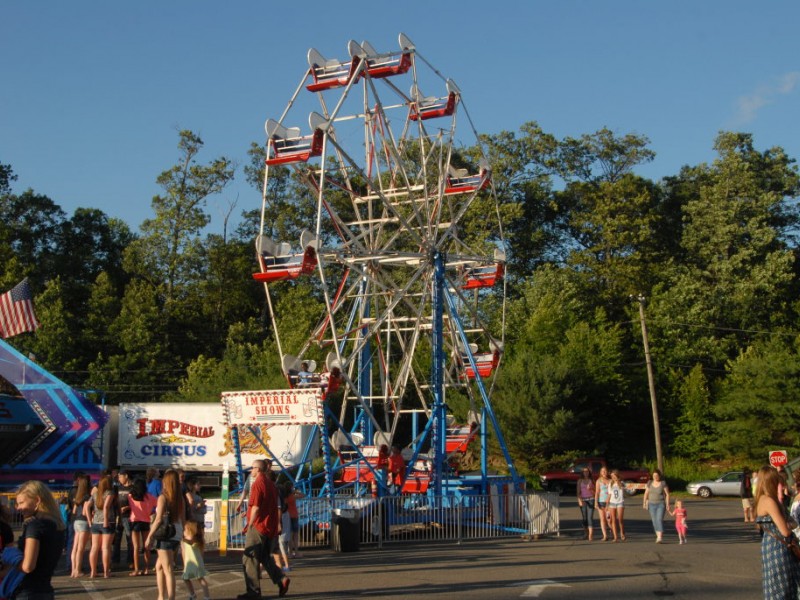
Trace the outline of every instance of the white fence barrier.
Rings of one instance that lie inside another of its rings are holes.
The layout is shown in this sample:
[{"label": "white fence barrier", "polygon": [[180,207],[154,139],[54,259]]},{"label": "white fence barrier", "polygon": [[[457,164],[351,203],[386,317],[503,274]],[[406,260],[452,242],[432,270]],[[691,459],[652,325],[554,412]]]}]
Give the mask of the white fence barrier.
[{"label": "white fence barrier", "polygon": [[[369,544],[381,545],[408,541],[423,542],[430,541],[459,543],[466,540],[511,537],[534,537],[559,534],[559,496],[553,492],[528,494],[447,496],[437,498],[419,495],[389,496],[376,499],[370,498],[336,497],[332,501],[326,498],[304,498],[297,501],[300,526],[299,542],[301,547],[327,547],[334,546],[338,549]],[[235,508],[237,501],[229,501],[228,549],[243,549],[244,539],[242,532],[245,523],[244,512],[236,513]],[[215,527],[206,530],[206,544],[214,548],[219,542],[219,507],[212,511],[216,519]]]}]

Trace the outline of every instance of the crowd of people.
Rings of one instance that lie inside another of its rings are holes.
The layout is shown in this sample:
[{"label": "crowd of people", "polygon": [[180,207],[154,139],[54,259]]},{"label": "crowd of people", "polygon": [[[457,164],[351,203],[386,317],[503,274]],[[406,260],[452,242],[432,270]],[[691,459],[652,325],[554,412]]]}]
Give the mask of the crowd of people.
[{"label": "crowd of people", "polygon": [[[15,600],[43,600],[55,597],[51,578],[66,547],[67,570],[74,579],[87,575],[84,564],[88,563],[88,577],[112,577],[112,565],[119,562],[124,538],[131,578],[155,573],[159,600],[173,600],[176,596],[175,564],[179,550],[183,561],[183,580],[190,600],[197,600],[197,583],[205,600],[209,599],[208,572],[203,561],[205,508],[199,480],[172,468],[159,479],[157,472],[148,472],[147,478],[131,478],[125,470],[103,472],[93,485],[89,474],[76,473],[72,489],[60,504],[45,483],[28,480],[16,492],[16,509],[22,519],[22,530],[16,543],[8,509],[0,503],[0,597]],[[277,485],[268,460],[255,460],[239,505],[246,508],[245,546],[242,561],[245,589],[238,600],[261,599],[261,574],[263,570],[283,597],[289,592],[291,561],[299,555],[297,498],[303,496],[289,483]],[[766,466],[753,473],[745,468],[740,491],[745,524],[754,522],[760,532],[764,598],[769,599],[800,598],[800,478],[800,469],[794,473],[792,485],[783,469]],[[594,540],[596,511],[603,541],[625,542],[625,486],[617,470],[602,467],[596,477],[586,468],[575,485],[585,539]],[[657,543],[663,543],[665,515],[673,516],[679,544],[687,543],[687,510],[680,498],[671,502],[669,488],[660,470],[654,469],[643,493],[643,508],[649,512]],[[155,550],[156,558],[152,572],[149,563],[150,551]]]},{"label": "crowd of people", "polygon": [[[626,486],[616,469],[610,471],[603,466],[595,478],[589,468],[584,468],[576,485],[576,492],[584,533],[584,539],[594,540],[594,514],[596,510],[603,541],[626,542],[625,523],[625,508]],[[664,515],[669,514],[676,517],[676,529],[679,534],[680,543],[686,543],[686,510],[676,503],[676,511],[670,511],[669,489],[660,471],[656,469],[652,473],[644,492],[643,501],[643,508],[649,511],[657,543],[663,543]]]},{"label": "crowd of people", "polygon": [[[793,484],[789,483],[789,476],[782,467],[764,466],[756,472],[743,468],[740,490],[744,523],[755,523],[761,535],[762,588],[765,600],[784,600],[800,598],[800,544],[797,539],[800,534],[800,468],[792,474]],[[584,469],[576,485],[576,491],[584,532],[584,539],[594,540],[594,514],[597,510],[603,541],[625,541],[624,514],[624,488],[615,469],[609,472],[604,466],[595,478],[589,469]],[[663,543],[665,514],[674,517],[679,544],[687,543],[687,510],[680,498],[671,503],[669,488],[661,472],[655,468],[643,494],[643,506],[649,513],[657,543]]]},{"label": "crowd of people", "polygon": [[206,507],[197,477],[186,477],[180,469],[168,469],[160,480],[156,471],[148,471],[148,478],[131,478],[125,470],[118,469],[101,472],[94,483],[88,473],[76,473],[70,490],[60,502],[43,482],[27,481],[16,491],[16,509],[22,520],[22,529],[15,546],[7,508],[0,504],[0,565],[0,597],[12,600],[45,600],[54,597],[52,578],[61,555],[65,553],[67,570],[73,579],[87,576],[84,564],[88,563],[88,578],[112,577],[112,565],[121,563],[122,542],[126,542],[129,577],[150,575],[149,561],[151,550],[156,552],[154,571],[159,600],[176,599],[175,560],[179,547],[183,558],[183,578],[190,600],[196,599],[194,581],[199,583],[205,600],[210,598],[203,556]]}]

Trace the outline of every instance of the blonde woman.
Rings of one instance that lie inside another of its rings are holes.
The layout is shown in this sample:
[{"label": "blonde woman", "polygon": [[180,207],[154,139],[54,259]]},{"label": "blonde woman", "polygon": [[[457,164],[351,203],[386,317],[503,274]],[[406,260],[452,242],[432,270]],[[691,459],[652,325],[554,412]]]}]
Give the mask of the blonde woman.
[{"label": "blonde woman", "polygon": [[779,499],[779,488],[783,483],[781,475],[772,467],[762,467],[758,473],[758,483],[756,491],[755,504],[756,522],[763,532],[761,543],[763,589],[764,599],[800,598],[800,565],[785,544],[795,538],[787,522],[784,509]]},{"label": "blonde woman", "polygon": [[611,480],[608,475],[608,471],[605,466],[600,469],[599,475],[595,484],[595,508],[600,512],[600,523],[604,542],[608,540],[608,522],[609,514],[607,509],[610,499],[610,489]]},{"label": "blonde woman", "polygon": [[22,560],[18,567],[25,575],[14,592],[13,598],[33,598],[45,600],[55,597],[51,582],[52,576],[63,550],[65,542],[65,524],[61,517],[58,504],[47,486],[39,481],[29,481],[22,484],[17,491],[16,508],[24,520],[22,532],[19,539],[19,547],[22,553]]},{"label": "blonde woman", "polygon": [[89,556],[90,578],[97,577],[98,558],[102,557],[103,573],[104,578],[111,577],[111,557],[112,545],[116,527],[115,501],[116,501],[111,473],[102,475],[91,495],[91,500],[85,504],[85,514],[89,523],[91,523],[91,546]]},{"label": "blonde woman", "polygon": [[[183,536],[183,526],[185,519],[185,500],[182,492],[178,473],[171,469],[165,472],[162,481],[162,492],[157,501],[155,517],[145,542],[146,551],[154,545],[157,551],[157,556],[155,568],[158,591],[158,600],[175,600],[176,590],[176,582],[174,573],[175,553]],[[156,541],[153,536],[165,519],[174,524],[176,532],[172,539]]]},{"label": "blonde woman", "polygon": [[611,484],[609,490],[610,499],[609,504],[608,511],[610,515],[612,531],[615,543],[620,540],[626,541],[624,526],[624,503],[625,487],[624,483],[620,478],[618,470],[614,469],[611,473]]},{"label": "blonde woman", "polygon": [[89,474],[80,474],[76,479],[77,487],[72,502],[72,525],[74,529],[74,537],[71,555],[72,572],[70,576],[77,579],[83,575],[83,560],[86,547],[90,540],[90,525],[85,513],[85,506],[91,500],[90,492],[91,486]]}]

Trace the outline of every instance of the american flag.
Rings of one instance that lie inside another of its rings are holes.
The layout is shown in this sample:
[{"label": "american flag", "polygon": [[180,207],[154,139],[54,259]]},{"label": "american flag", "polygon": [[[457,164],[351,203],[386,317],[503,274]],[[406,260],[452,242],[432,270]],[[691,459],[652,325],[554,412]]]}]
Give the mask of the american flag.
[{"label": "american flag", "polygon": [[33,331],[39,327],[39,323],[34,313],[30,288],[27,278],[6,293],[0,296],[0,337],[6,339],[24,332]]}]

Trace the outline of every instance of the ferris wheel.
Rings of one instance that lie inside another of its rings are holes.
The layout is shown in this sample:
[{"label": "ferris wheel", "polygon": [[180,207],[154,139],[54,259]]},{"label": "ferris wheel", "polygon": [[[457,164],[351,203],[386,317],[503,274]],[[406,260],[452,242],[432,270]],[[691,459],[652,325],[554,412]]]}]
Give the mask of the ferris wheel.
[{"label": "ferris wheel", "polygon": [[[458,476],[466,450],[480,446],[481,482],[485,488],[487,473],[486,441],[491,434],[499,441],[514,482],[519,482],[492,409],[491,393],[502,362],[505,304],[505,242],[489,164],[482,151],[459,87],[433,67],[404,34],[399,34],[399,49],[381,53],[367,42],[349,41],[346,59],[327,59],[314,49],[308,51],[308,67],[282,115],[266,121],[267,142],[260,235],[255,239],[259,270],[253,277],[263,285],[272,311],[272,282],[303,278],[313,283],[324,303],[324,313],[299,348],[283,348],[280,331],[275,331],[285,376],[291,387],[319,386],[325,398],[341,397],[341,405],[322,432],[328,491],[336,485],[361,485],[363,474],[385,486],[376,474],[382,445],[402,447],[406,466],[401,489],[406,492],[442,491],[443,482]],[[290,167],[307,188],[317,216],[300,235],[299,245],[265,235],[271,176],[277,166]],[[299,97],[314,97],[315,109],[301,115]],[[447,409],[452,403],[462,407],[460,423]]]}]

